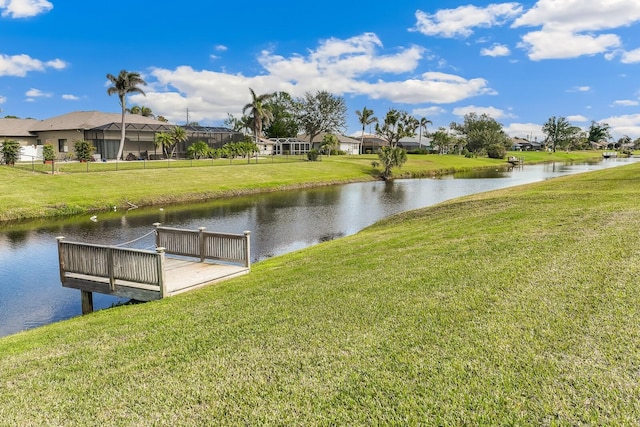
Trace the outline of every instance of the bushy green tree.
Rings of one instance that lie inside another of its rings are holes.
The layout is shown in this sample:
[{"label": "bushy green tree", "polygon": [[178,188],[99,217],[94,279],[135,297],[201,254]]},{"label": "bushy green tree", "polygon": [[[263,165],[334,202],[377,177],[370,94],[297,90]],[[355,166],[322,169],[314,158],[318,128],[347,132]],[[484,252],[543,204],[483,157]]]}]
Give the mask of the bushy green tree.
[{"label": "bushy green tree", "polygon": [[299,132],[299,127],[295,115],[296,108],[295,101],[287,92],[280,91],[276,93],[266,101],[266,106],[271,112],[273,117],[269,124],[265,126],[264,133],[268,138],[278,138],[295,137]]},{"label": "bushy green tree", "polygon": [[74,140],[74,150],[75,156],[78,161],[88,161],[92,160],[92,155],[96,148],[89,142],[84,140]]},{"label": "bushy green tree", "polygon": [[326,91],[319,91],[314,94],[307,92],[304,97],[296,101],[297,110],[296,115],[299,126],[306,134],[309,138],[310,143],[312,148],[316,136],[323,132],[330,133],[337,133],[345,129],[347,108],[344,98],[333,95]]},{"label": "bushy green tree", "polygon": [[506,155],[507,151],[504,145],[502,144],[493,144],[489,146],[488,146],[486,150],[488,158],[499,159],[504,159]]},{"label": "bushy green tree", "polygon": [[551,116],[547,121],[542,128],[543,133],[546,135],[546,140],[547,144],[551,144],[552,150],[554,153],[558,147],[567,147],[575,137],[575,133],[580,129],[575,127],[564,117]]},{"label": "bushy green tree", "polygon": [[479,154],[486,151],[489,146],[496,144],[500,144],[507,148],[511,146],[512,141],[504,131],[502,125],[487,114],[478,115],[476,112],[465,114],[463,123],[451,123],[450,128],[465,140],[465,145],[467,150],[474,153]]},{"label": "bushy green tree", "polygon": [[13,165],[18,160],[20,152],[20,145],[17,141],[13,140],[5,140],[2,144],[1,148],[2,158],[4,164],[9,165]]}]

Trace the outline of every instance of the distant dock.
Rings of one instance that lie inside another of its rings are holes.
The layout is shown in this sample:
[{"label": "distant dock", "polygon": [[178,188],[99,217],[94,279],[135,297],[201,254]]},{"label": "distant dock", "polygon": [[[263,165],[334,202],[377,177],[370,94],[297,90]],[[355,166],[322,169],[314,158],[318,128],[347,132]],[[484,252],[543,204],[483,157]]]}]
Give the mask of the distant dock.
[{"label": "distant dock", "polygon": [[242,234],[213,233],[202,227],[197,230],[191,230],[163,227],[155,223],[155,250],[144,250],[66,241],[62,236],[57,238],[60,276],[62,286],[81,290],[82,314],[93,312],[93,292],[100,293],[142,301],[156,300],[175,295],[221,281],[249,273],[250,269],[250,232],[246,231]]}]

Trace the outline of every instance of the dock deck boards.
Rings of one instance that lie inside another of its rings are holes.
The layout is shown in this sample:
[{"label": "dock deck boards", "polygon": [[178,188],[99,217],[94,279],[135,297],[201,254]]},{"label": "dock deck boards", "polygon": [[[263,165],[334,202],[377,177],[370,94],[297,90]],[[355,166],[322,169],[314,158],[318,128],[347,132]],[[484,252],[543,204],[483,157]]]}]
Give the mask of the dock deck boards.
[{"label": "dock deck boards", "polygon": [[168,296],[174,295],[244,274],[249,273],[249,268],[242,266],[217,264],[205,262],[197,262],[170,258],[166,258],[165,267],[165,279]]}]

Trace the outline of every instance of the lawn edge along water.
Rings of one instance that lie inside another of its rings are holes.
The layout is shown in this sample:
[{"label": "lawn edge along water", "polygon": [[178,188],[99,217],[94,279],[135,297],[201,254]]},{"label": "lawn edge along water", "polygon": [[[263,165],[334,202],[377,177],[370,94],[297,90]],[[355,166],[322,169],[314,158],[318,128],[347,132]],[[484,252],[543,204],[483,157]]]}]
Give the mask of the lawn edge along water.
[{"label": "lawn edge along water", "polygon": [[640,419],[640,345],[640,293],[636,291],[640,276],[640,205],[640,163],[471,196],[393,216],[353,235],[256,263],[248,276],[161,301],[109,309],[0,339],[0,420],[6,425],[265,425],[369,425],[373,424],[436,425],[629,425]]},{"label": "lawn edge along water", "polygon": [[[34,172],[20,168],[0,166],[0,221],[8,221],[80,214],[127,208],[134,205],[138,207],[203,201],[219,198],[267,192],[378,179],[380,171],[371,165],[377,156],[371,156],[332,156],[317,162],[299,161],[251,164],[243,162],[231,165],[220,161],[214,166],[190,167],[191,162],[185,161],[171,163],[159,162],[152,168],[144,169],[137,163],[137,169],[113,170],[113,164],[98,164],[89,169],[82,163],[65,163],[62,172],[53,175]],[[394,178],[408,178],[434,176],[456,171],[504,165],[505,160],[482,158],[469,158],[451,155],[410,155],[408,161],[402,168],[394,169]],[[595,152],[572,152],[541,156],[548,161],[575,161],[589,159],[600,154]],[[524,153],[525,159],[530,156],[533,161],[540,161],[541,153],[533,154]],[[157,167],[164,164],[174,165],[167,168]]]}]

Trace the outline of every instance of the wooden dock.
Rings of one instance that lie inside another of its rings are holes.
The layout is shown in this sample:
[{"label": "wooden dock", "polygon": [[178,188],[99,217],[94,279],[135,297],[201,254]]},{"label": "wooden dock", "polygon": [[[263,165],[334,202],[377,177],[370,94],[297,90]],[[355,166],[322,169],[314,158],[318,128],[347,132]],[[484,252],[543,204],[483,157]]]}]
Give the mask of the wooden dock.
[{"label": "wooden dock", "polygon": [[83,315],[93,311],[93,292],[97,292],[142,301],[150,301],[164,298],[244,274],[250,272],[250,232],[245,231],[243,235],[207,232],[204,227],[197,230],[189,230],[163,227],[155,223],[156,250],[152,251],[66,241],[64,237],[57,237],[58,247],[60,278],[63,286],[81,290],[82,308]]}]

